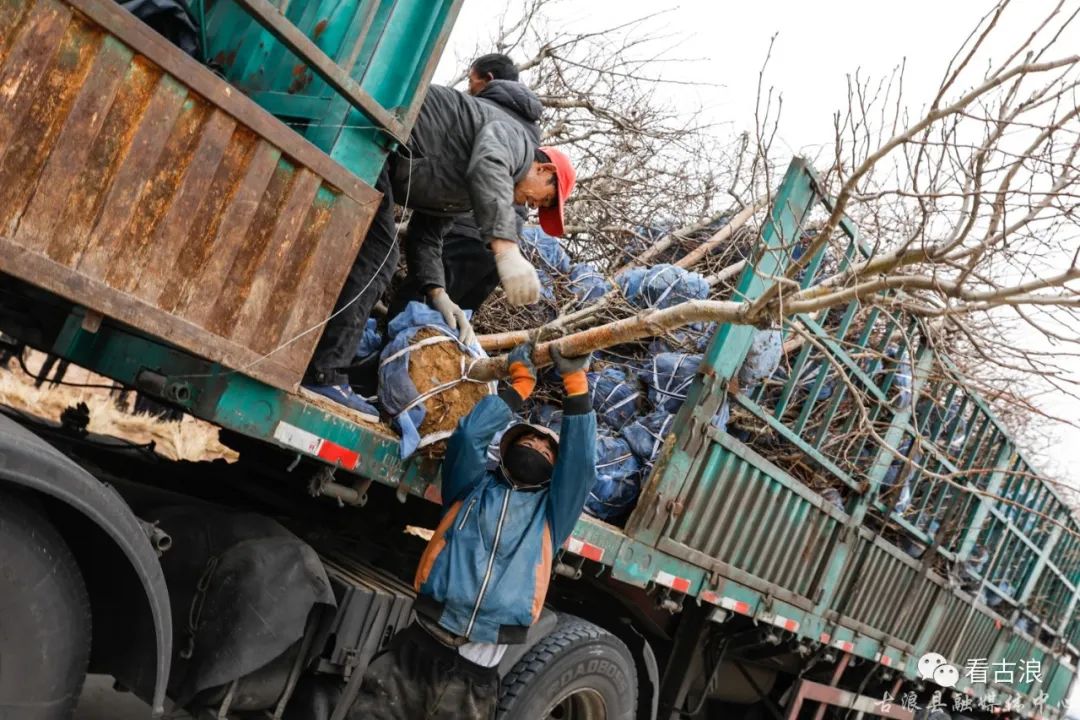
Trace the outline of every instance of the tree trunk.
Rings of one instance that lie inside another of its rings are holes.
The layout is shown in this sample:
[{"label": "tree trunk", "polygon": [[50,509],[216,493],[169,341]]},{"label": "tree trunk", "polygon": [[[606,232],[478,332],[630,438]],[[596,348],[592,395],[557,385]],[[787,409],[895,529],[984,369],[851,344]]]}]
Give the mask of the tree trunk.
[{"label": "tree trunk", "polygon": [[[634,316],[571,334],[557,340],[538,344],[534,352],[533,360],[538,367],[552,364],[550,348],[556,344],[565,356],[572,357],[629,342],[663,335],[667,332],[697,322],[725,322],[744,324],[748,304],[728,301],[693,300],[669,308],[644,311]],[[501,356],[478,359],[467,373],[472,380],[486,381],[506,376],[506,357]],[[506,349],[529,340],[530,332],[522,331],[485,336],[484,349]]]}]

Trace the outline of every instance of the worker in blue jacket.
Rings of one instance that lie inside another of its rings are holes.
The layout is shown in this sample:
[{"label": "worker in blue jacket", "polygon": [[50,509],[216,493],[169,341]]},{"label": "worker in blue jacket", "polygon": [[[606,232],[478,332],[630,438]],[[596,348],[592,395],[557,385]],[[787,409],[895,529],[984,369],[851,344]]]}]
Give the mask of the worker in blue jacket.
[{"label": "worker in blue jacket", "polygon": [[497,433],[510,425],[524,400],[532,393],[537,379],[530,344],[516,347],[509,355],[510,386],[497,395],[486,397],[462,420],[449,440],[442,470],[443,516],[421,559],[415,580],[417,622],[396,636],[388,649],[371,663],[348,717],[353,720],[442,720],[493,717],[498,697],[498,665],[508,645],[525,642],[527,630],[541,614],[551,574],[553,557],[571,533],[595,479],[596,418],[590,403],[586,373],[590,357],[566,358],[554,349],[552,353],[565,388],[561,437],[545,427],[522,423],[512,425],[500,440],[500,464],[496,471],[487,470],[487,449]]}]

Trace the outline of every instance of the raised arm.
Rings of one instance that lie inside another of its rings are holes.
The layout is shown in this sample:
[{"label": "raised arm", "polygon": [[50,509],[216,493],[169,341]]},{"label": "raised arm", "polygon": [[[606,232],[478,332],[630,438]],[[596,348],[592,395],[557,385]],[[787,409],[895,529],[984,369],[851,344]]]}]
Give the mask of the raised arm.
[{"label": "raised arm", "polygon": [[569,536],[581,513],[589,493],[596,481],[596,418],[591,406],[586,372],[590,360],[589,356],[573,358],[562,357],[557,348],[552,348],[552,354],[559,372],[562,377],[565,390],[559,448],[548,496],[548,516],[554,547],[559,548]]}]

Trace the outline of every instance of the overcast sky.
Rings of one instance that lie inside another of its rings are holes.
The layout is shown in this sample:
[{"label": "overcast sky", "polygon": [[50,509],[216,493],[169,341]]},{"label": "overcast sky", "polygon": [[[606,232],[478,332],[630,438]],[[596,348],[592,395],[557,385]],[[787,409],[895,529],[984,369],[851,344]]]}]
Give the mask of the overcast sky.
[{"label": "overcast sky", "polygon": [[[813,158],[831,141],[833,113],[846,104],[847,76],[857,70],[872,77],[883,77],[904,61],[907,104],[915,110],[929,102],[938,86],[950,57],[991,4],[983,0],[910,0],[900,3],[830,0],[814,3],[790,0],[763,0],[741,3],[689,0],[671,4],[635,0],[561,0],[550,5],[546,14],[554,24],[571,32],[595,30],[670,8],[653,22],[657,33],[670,36],[671,56],[696,60],[657,66],[658,77],[711,83],[708,87],[670,87],[665,90],[673,103],[704,109],[708,117],[731,135],[753,129],[758,73],[772,37],[777,34],[766,81],[783,94],[783,114],[776,147]],[[444,82],[459,74],[477,49],[486,53],[503,4],[494,0],[466,1],[435,80]],[[1047,459],[1055,475],[1080,488],[1080,430],[1061,423],[1053,430],[1060,440]],[[1043,17],[1050,0],[1023,0],[998,35],[1010,45]],[[1047,412],[1069,419],[1080,418],[1080,403],[1063,395],[1042,400]],[[1032,342],[1026,335],[1017,342]]]}]

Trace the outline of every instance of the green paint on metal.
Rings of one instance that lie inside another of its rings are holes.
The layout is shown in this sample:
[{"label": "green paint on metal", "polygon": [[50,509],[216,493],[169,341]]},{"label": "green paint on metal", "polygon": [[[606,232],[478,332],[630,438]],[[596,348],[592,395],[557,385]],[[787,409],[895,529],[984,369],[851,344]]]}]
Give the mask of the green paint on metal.
[{"label": "green paint on metal", "polygon": [[[222,68],[227,79],[298,131],[369,185],[374,185],[392,143],[380,124],[336,93],[317,73],[266,30],[233,0],[220,0],[212,5],[206,15],[207,53],[211,61]],[[400,120],[410,120],[426,88],[421,85],[456,16],[459,0],[278,0],[285,17],[378,102]]]}]

